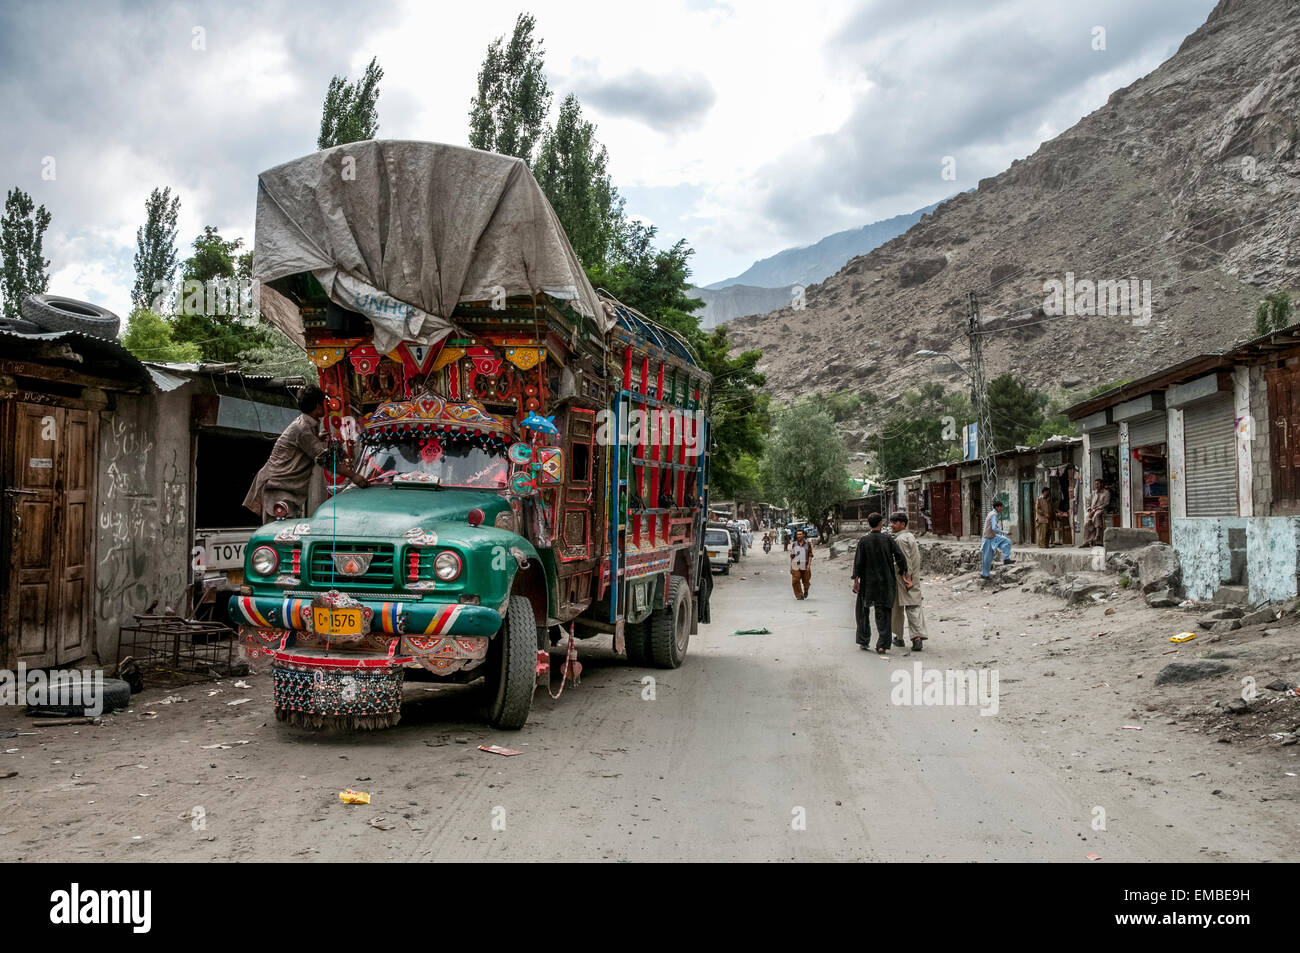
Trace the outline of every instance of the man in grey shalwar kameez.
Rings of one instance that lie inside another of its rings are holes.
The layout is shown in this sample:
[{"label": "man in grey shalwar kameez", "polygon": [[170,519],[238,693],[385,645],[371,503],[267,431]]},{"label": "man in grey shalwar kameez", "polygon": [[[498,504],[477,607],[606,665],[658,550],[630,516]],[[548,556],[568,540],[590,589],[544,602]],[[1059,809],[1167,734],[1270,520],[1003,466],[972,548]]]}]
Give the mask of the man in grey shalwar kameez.
[{"label": "man in grey shalwar kameez", "polygon": [[[278,501],[288,504],[290,518],[308,516],[310,490],[317,465],[323,465],[333,451],[329,443],[319,435],[320,424],[325,415],[325,395],[318,387],[309,386],[299,395],[298,405],[301,413],[276,440],[267,463],[259,471],[242,504],[267,522],[277,519],[272,510]],[[336,463],[339,471],[361,487],[368,483],[353,471],[340,456]]]}]

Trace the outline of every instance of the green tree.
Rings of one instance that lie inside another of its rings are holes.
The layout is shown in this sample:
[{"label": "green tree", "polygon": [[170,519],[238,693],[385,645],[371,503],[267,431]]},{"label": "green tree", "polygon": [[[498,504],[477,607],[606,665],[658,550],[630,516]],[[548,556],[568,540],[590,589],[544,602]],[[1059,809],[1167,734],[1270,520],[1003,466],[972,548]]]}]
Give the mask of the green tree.
[{"label": "green tree", "polygon": [[471,107],[469,144],[475,148],[518,157],[531,164],[533,151],[539,139],[552,96],[544,75],[544,51],[541,40],[533,36],[535,21],[532,15],[521,13],[518,17],[508,46],[503,46],[504,37],[498,37],[489,46],[478,76],[478,90]]},{"label": "green tree", "polygon": [[0,225],[0,294],[3,298],[3,315],[9,318],[19,318],[21,314],[21,303],[28,295],[45,293],[48,287],[50,262],[43,257],[43,237],[52,217],[43,205],[37,208],[29,194],[15,187],[8,192]]},{"label": "green tree", "polygon": [[1099,396],[1130,382],[1132,378],[1125,378],[1113,382],[1098,384],[1087,391],[1083,399],[1088,400]]},{"label": "green tree", "polygon": [[1064,412],[1066,404],[1062,399],[1052,398],[1048,403],[1042,424],[1026,436],[1026,444],[1030,446],[1037,446],[1054,436],[1078,436],[1079,432],[1075,424]]},{"label": "green tree", "polygon": [[890,480],[910,475],[915,469],[941,462],[961,460],[963,456],[963,448],[960,441],[962,428],[974,418],[969,400],[960,391],[946,392],[941,384],[932,381],[924,384],[918,389],[905,393],[883,418],[872,438],[876,453],[876,469],[883,478]]},{"label": "green tree", "polygon": [[265,325],[260,328],[265,338],[265,343],[248,346],[238,354],[242,372],[252,374],[266,374],[277,377],[303,377],[311,384],[317,381],[319,374],[304,350],[273,326]]},{"label": "green tree", "polygon": [[198,345],[204,361],[225,363],[239,361],[246,351],[272,347],[273,338],[269,326],[258,323],[257,316],[239,311],[240,291],[251,281],[251,253],[240,254],[242,239],[225,240],[214,226],[205,226],[204,232],[193,243],[194,252],[182,265],[182,286],[172,323],[173,335],[176,341]]},{"label": "green tree", "polygon": [[176,237],[180,197],[171,195],[169,187],[153,189],[146,203],[146,224],[137,231],[137,251],[134,261],[136,278],[131,301],[138,308],[143,308],[160,298],[171,284],[177,265]]},{"label": "green tree", "polygon": [[816,399],[807,396],[776,414],[773,434],[765,459],[765,471],[771,487],[795,513],[825,529],[833,504],[853,494],[849,480],[847,449],[835,429],[833,420]]},{"label": "green tree", "polygon": [[619,195],[608,173],[608,156],[606,148],[595,139],[595,126],[582,118],[581,107],[576,97],[570,93],[563,101],[554,127],[548,129],[542,141],[533,171],[539,184],[553,207],[579,259],[585,267],[592,267],[608,261],[624,231],[624,201]]},{"label": "green tree", "polygon": [[378,85],[384,74],[375,57],[370,62],[359,80],[349,83],[343,75],[332,76],[324,102],[317,148],[324,149],[350,142],[373,139],[378,130],[378,118],[376,108],[379,91]]},{"label": "green tree", "polygon": [[188,363],[200,361],[201,353],[198,345],[174,340],[172,324],[157,313],[145,307],[137,307],[130,314],[126,330],[121,339],[123,346],[140,360],[170,363]]},{"label": "green tree", "polygon": [[1259,304],[1256,314],[1256,336],[1262,336],[1286,327],[1291,323],[1292,305],[1289,292],[1283,291],[1277,291],[1266,296]]},{"label": "green tree", "polygon": [[994,446],[1001,451],[1025,444],[1029,435],[1043,426],[1049,396],[1030,387],[1009,372],[992,380],[988,386],[988,398],[991,411]]},{"label": "green tree", "polygon": [[752,470],[745,462],[745,457],[758,457],[763,453],[765,438],[769,429],[768,396],[760,391],[766,377],[755,369],[762,352],[753,349],[732,357],[725,328],[719,328],[708,334],[697,331],[688,337],[703,369],[711,375],[711,436],[713,445],[710,466],[711,493],[716,498],[752,498],[761,489]]},{"label": "green tree", "polygon": [[693,313],[703,305],[702,300],[688,297],[689,261],[694,252],[683,238],[666,251],[652,245],[658,229],[633,220],[617,234],[608,260],[587,266],[586,272],[593,285],[608,291],[623,302],[688,338],[699,331],[699,320]]},{"label": "green tree", "polygon": [[[825,397],[824,404],[828,412],[837,423],[855,419],[861,411],[863,404],[862,395],[851,391],[841,391]],[[875,397],[869,391],[868,396]]]}]

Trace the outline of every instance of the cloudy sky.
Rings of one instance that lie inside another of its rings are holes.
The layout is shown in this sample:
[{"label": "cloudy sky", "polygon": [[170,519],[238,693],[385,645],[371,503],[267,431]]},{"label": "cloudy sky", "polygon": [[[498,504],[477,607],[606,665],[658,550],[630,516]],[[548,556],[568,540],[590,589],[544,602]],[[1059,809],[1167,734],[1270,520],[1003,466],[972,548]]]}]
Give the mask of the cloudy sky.
[{"label": "cloudy sky", "polygon": [[136,235],[150,189],[167,184],[180,194],[182,258],[206,223],[228,236],[252,237],[257,172],[314,150],[324,91],[335,72],[356,78],[373,55],[385,70],[379,103],[380,136],[464,144],[477,69],[492,37],[508,32],[523,8],[535,14],[556,101],[575,91],[611,155],[611,171],[633,214],[657,225],[665,244],[684,236],[695,249],[694,276],[701,285],[733,276],[762,256],[932,203],[1006,168],[1168,58],[1214,7],[1214,0],[739,0],[661,0],[657,3],[476,1],[456,3],[396,1],[105,3],[8,2],[0,12],[0,188],[22,187],[53,213],[45,252],[52,261],[51,291],[97,301],[126,315]]}]

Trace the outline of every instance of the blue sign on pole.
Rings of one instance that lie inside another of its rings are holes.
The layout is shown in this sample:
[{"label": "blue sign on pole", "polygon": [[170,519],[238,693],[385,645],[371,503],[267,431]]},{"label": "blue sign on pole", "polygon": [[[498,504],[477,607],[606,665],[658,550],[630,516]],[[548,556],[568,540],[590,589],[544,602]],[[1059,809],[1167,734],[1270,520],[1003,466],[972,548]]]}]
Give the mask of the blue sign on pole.
[{"label": "blue sign on pole", "polygon": [[979,459],[978,446],[978,422],[974,422],[965,426],[963,429],[964,461],[973,461]]}]

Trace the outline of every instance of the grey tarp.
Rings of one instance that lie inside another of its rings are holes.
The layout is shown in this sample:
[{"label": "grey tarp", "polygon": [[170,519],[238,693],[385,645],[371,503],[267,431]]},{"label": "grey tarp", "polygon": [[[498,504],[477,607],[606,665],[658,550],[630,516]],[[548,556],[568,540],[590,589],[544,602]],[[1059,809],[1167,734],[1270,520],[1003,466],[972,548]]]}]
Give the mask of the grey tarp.
[{"label": "grey tarp", "polygon": [[272,168],[259,176],[253,278],[261,283],[259,307],[264,316],[300,344],[304,337],[297,306],[264,283],[296,273],[311,272],[337,305],[364,314],[373,323],[375,349],[386,354],[402,339],[431,345],[452,331],[451,316],[458,302],[544,293],[567,301],[606,331],[613,323],[587,279],[549,202],[523,161],[474,149],[414,141],[370,140],[333,147]]}]

